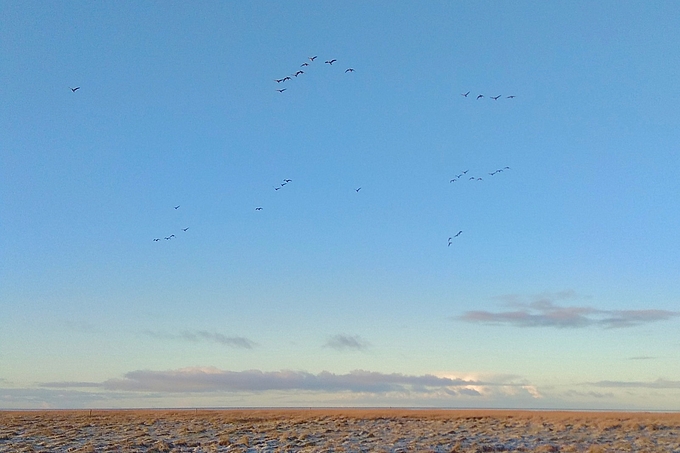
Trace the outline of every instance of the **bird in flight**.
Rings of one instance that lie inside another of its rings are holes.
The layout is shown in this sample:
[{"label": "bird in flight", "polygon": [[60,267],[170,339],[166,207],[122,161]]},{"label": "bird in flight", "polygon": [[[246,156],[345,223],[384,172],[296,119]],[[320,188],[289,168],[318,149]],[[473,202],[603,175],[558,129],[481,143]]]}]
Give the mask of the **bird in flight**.
[{"label": "bird in flight", "polygon": [[361,187],[358,187],[358,188],[354,190],[358,193],[361,189]]},{"label": "bird in flight", "polygon": [[511,167],[508,166],[504,167],[504,169],[511,169],[509,168]]},{"label": "bird in flight", "polygon": [[281,93],[287,90],[285,89],[287,88],[282,88],[284,89],[278,89],[275,91],[277,91]]},{"label": "bird in flight", "polygon": [[312,57],[308,57],[310,61],[314,61],[317,57],[318,56],[314,56]]},{"label": "bird in flight", "polygon": [[345,70],[345,73],[350,72],[354,72],[356,71],[352,68],[349,68]]},{"label": "bird in flight", "polygon": [[153,241],[156,242],[160,241],[160,238],[154,238]]},{"label": "bird in flight", "polygon": [[325,61],[325,63],[331,65],[338,60],[334,59],[331,59],[333,60],[329,60]]},{"label": "bird in flight", "polygon": [[496,100],[497,100],[502,96],[500,95],[499,95],[495,97],[492,96],[491,99]]},{"label": "bird in flight", "polygon": [[461,173],[466,174],[468,174],[466,173],[470,170],[466,170]]},{"label": "bird in flight", "polygon": [[460,95],[464,97],[468,97],[468,96],[470,93],[470,91],[467,92],[463,94]]},{"label": "bird in flight", "polygon": [[292,182],[292,180],[290,179],[284,179],[283,181],[286,183]]},{"label": "bird in flight", "polygon": [[451,178],[450,183],[456,182],[456,178],[452,179]]},{"label": "bird in flight", "polygon": [[79,89],[81,88],[78,86],[73,88],[70,87],[71,91],[74,92],[78,90]]},{"label": "bird in flight", "polygon": [[165,240],[169,240],[176,237],[174,236],[176,235],[172,234],[169,236],[164,238]]},{"label": "bird in flight", "polygon": [[178,206],[174,206],[174,208],[175,210],[179,209],[180,205],[176,205]]},{"label": "bird in flight", "polygon": [[274,79],[277,83],[280,83],[285,80],[283,79]]},{"label": "bird in flight", "polygon": [[452,245],[452,239],[454,238],[450,237],[448,239],[448,245],[446,245],[450,247],[451,243]]},{"label": "bird in flight", "polygon": [[287,76],[283,78],[282,81],[293,80],[288,76]]},{"label": "bird in flight", "polygon": [[512,99],[516,97],[515,95],[511,95],[506,97],[508,99]]},{"label": "bird in flight", "polygon": [[281,187],[274,187],[274,190],[277,191],[281,189]]},{"label": "bird in flight", "polygon": [[256,211],[260,211],[264,208],[260,207],[256,207],[255,209]]},{"label": "bird in flight", "polygon": [[189,228],[190,227],[185,227],[187,228],[182,228],[182,231],[186,232]]},{"label": "bird in flight", "polygon": [[297,76],[305,73],[303,72],[305,71],[299,70],[294,74],[295,77],[299,77]]},{"label": "bird in flight", "polygon": [[462,232],[462,230],[460,230],[460,231],[456,233],[453,237],[454,238],[458,237]]},{"label": "bird in flight", "polygon": [[300,66],[302,67],[309,66],[309,63],[305,62]]},{"label": "bird in flight", "polygon": [[479,100],[479,99],[485,97],[481,94],[479,95],[478,95],[476,99]]}]

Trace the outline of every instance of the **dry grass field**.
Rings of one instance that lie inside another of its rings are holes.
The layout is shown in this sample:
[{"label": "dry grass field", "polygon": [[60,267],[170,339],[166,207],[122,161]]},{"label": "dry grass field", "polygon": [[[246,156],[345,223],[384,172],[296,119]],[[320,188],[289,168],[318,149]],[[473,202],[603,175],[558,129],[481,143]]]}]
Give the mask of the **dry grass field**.
[{"label": "dry grass field", "polygon": [[149,410],[63,411],[0,411],[0,452],[310,452],[581,452],[590,453],[613,452],[680,452],[680,414],[457,410],[319,409],[282,409],[277,410]]}]

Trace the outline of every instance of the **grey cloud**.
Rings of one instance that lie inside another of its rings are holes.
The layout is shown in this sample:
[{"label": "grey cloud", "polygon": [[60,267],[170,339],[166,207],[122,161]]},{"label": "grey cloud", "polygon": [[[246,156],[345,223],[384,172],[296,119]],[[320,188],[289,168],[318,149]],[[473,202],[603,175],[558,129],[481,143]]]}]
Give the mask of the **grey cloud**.
[{"label": "grey cloud", "polygon": [[608,381],[608,380],[585,384],[597,387],[612,388],[636,388],[659,389],[680,389],[680,381],[673,381],[659,378],[658,380],[646,382],[642,381]]},{"label": "grey cloud", "polygon": [[245,337],[237,336],[227,336],[223,334],[205,331],[190,331],[186,330],[176,334],[150,331],[149,329],[142,332],[149,337],[160,339],[164,339],[183,340],[193,342],[198,342],[203,341],[221,344],[232,347],[247,349],[252,349],[258,344]]},{"label": "grey cloud", "polygon": [[339,334],[328,339],[324,346],[330,348],[341,351],[346,350],[356,350],[360,351],[368,348],[369,344],[358,336],[351,336]]},{"label": "grey cloud", "polygon": [[453,319],[469,322],[499,325],[509,325],[517,327],[540,327],[579,328],[595,326],[607,329],[631,327],[648,323],[665,320],[680,316],[680,312],[653,309],[641,310],[601,310],[585,306],[564,307],[554,304],[553,299],[574,297],[569,293],[552,299],[546,296],[525,304],[513,301],[512,305],[518,306],[518,310],[497,312],[483,311],[469,311]]},{"label": "grey cloud", "polygon": [[359,370],[344,374],[336,374],[325,371],[317,374],[299,371],[286,371],[266,372],[255,370],[237,372],[220,370],[213,368],[192,368],[179,370],[161,371],[140,370],[126,373],[123,379],[113,379],[103,382],[104,387],[110,390],[129,391],[156,392],[255,392],[274,390],[291,390],[341,392],[361,392],[374,393],[422,391],[481,384],[479,382],[437,377],[433,375],[424,375],[416,376],[397,373],[389,374]]}]

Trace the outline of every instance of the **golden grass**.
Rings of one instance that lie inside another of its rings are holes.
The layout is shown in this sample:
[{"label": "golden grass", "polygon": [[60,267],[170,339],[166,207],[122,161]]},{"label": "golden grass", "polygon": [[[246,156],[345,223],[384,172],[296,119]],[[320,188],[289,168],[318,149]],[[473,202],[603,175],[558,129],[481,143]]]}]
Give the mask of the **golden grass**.
[{"label": "golden grass", "polygon": [[254,409],[249,410],[130,410],[60,411],[0,411],[0,452],[233,452],[310,452],[382,452],[389,453],[424,452],[448,453],[517,452],[567,453],[654,452],[680,452],[680,413],[559,412],[491,410],[322,409]]}]

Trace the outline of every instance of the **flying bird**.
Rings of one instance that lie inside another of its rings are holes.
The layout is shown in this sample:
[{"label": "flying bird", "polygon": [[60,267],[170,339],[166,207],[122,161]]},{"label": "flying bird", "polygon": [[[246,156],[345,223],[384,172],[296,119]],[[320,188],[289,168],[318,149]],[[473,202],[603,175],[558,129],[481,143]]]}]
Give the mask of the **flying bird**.
[{"label": "flying bird", "polygon": [[456,182],[456,181],[455,177],[454,179],[452,179],[451,178],[450,183]]},{"label": "flying bird", "polygon": [[298,70],[294,75],[296,78],[299,75],[304,74],[304,71],[300,70]]},{"label": "flying bird", "polygon": [[472,176],[468,179],[470,180],[474,180],[475,178],[476,177]]},{"label": "flying bird", "polygon": [[308,57],[310,61],[314,61],[317,57],[318,56],[314,56],[312,57]]},{"label": "flying bird", "polygon": [[174,208],[175,210],[179,209],[180,205],[176,205],[178,206],[174,206]]},{"label": "flying bird", "polygon": [[283,78],[282,81],[293,80],[288,76],[287,76]]},{"label": "flying bird", "polygon": [[277,83],[280,83],[285,80],[283,79],[274,79]]},{"label": "flying bird", "polygon": [[502,96],[500,95],[499,95],[495,97],[492,96],[491,99],[496,100],[497,100]]},{"label": "flying bird", "polygon": [[186,232],[189,228],[189,227],[185,228],[182,228],[182,231]]},{"label": "flying bird", "polygon": [[459,236],[462,232],[462,230],[461,230],[453,236],[455,238]]},{"label": "flying bird", "polygon": [[325,61],[325,63],[331,65],[338,60],[334,59],[331,59],[333,60],[329,60]]},{"label": "flying bird", "polygon": [[284,182],[288,183],[293,181],[290,179],[284,179]]},{"label": "flying bird", "polygon": [[479,95],[478,95],[476,99],[479,100],[479,99],[485,97],[481,94]]},{"label": "flying bird", "polygon": [[452,239],[454,238],[450,237],[448,239],[448,245],[446,246],[450,246],[452,243]]},{"label": "flying bird", "polygon": [[512,99],[516,97],[515,95],[511,95],[506,97],[508,99]]},{"label": "flying bird", "polygon": [[361,189],[361,187],[358,188],[354,190],[357,192],[358,193]]},{"label": "flying bird", "polygon": [[470,170],[466,170],[461,173],[465,174]]},{"label": "flying bird", "polygon": [[71,88],[70,86],[70,88],[72,92],[74,92],[80,89],[79,85],[78,87]]},{"label": "flying bird", "polygon": [[511,167],[508,166],[504,167],[504,169],[511,169],[509,168]]},{"label": "flying bird", "polygon": [[256,207],[255,209],[256,211],[260,211],[264,208],[260,207]]},{"label": "flying bird", "polygon": [[160,238],[154,238],[153,241],[156,242],[160,241]]},{"label": "flying bird", "polygon": [[356,71],[352,68],[349,68],[345,70],[345,73],[350,72],[354,72]]},{"label": "flying bird", "polygon": [[300,66],[302,67],[309,66],[309,63],[305,62]]},{"label": "flying bird", "polygon": [[277,91],[281,93],[287,90],[285,89],[287,88],[282,88],[284,89],[278,89],[275,91]]},{"label": "flying bird", "polygon": [[464,97],[468,97],[468,96],[470,93],[470,91],[467,92],[463,94],[460,95]]}]

